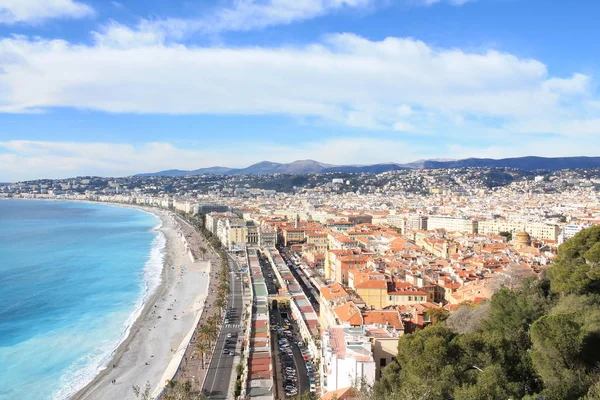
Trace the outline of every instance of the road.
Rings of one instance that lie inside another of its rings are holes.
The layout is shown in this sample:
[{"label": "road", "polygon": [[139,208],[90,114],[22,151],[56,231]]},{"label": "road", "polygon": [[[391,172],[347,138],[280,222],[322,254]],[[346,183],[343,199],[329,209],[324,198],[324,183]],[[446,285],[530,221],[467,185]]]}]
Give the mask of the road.
[{"label": "road", "polygon": [[[228,261],[230,272],[230,286],[231,290],[228,307],[232,308],[232,315],[229,319],[229,323],[223,325],[216,343],[215,352],[211,360],[203,388],[203,393],[208,397],[212,399],[224,399],[227,397],[231,380],[235,378],[234,363],[234,357],[228,354],[223,354],[223,350],[228,334],[232,334],[233,338],[228,340],[234,340],[239,351],[239,343],[243,340],[242,329],[243,299],[242,294],[242,279],[235,279],[241,274],[238,265],[232,258],[228,256]],[[233,350],[233,343],[227,347]]]},{"label": "road", "polygon": [[281,248],[280,253],[284,259],[293,275],[307,297],[314,309],[318,316],[320,312],[320,307],[318,299],[313,294],[312,290],[316,290],[309,281],[308,286],[305,282],[305,277],[298,267],[295,266],[292,260],[291,255],[287,248]]},{"label": "road", "polygon": [[265,256],[259,253],[260,254],[259,258],[259,262],[265,281],[269,295],[274,295],[278,294],[278,289],[279,291],[280,286],[276,279],[273,271],[269,261]]},{"label": "road", "polygon": [[[289,310],[287,309],[281,311],[278,309],[272,309],[271,314],[276,323],[280,326],[285,325],[281,312],[286,313],[292,327],[293,337],[289,339],[290,346],[292,349],[294,363],[299,383],[298,387],[298,393],[296,397],[300,397],[305,393],[309,393],[310,387],[305,362],[299,349],[297,343],[300,339],[298,334],[298,330],[295,323],[292,319]],[[278,344],[275,348],[274,359],[273,361],[277,363],[277,377],[281,394],[283,392],[283,386],[281,383],[284,378],[280,360],[280,354],[279,347]],[[274,335],[278,339],[285,336]],[[282,395],[280,398],[284,398]]]}]

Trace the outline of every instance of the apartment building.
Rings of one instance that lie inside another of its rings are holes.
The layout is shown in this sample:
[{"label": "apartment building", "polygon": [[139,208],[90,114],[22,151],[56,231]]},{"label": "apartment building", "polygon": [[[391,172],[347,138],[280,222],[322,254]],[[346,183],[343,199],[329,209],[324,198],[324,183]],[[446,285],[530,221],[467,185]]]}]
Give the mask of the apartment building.
[{"label": "apartment building", "polygon": [[476,233],[478,228],[478,222],[475,220],[465,218],[448,216],[429,216],[427,220],[427,230],[443,229],[449,232]]},{"label": "apartment building", "polygon": [[342,327],[330,327],[323,335],[322,350],[323,360],[322,364],[323,380],[322,387],[328,392],[352,386],[356,387],[362,384],[373,385],[376,378],[376,366],[372,350],[373,345],[369,337],[365,335],[362,328]]},{"label": "apartment building", "polygon": [[428,230],[428,217],[423,215],[411,215],[404,220],[404,225],[402,225],[403,230],[402,231],[403,233],[411,231],[424,230]]},{"label": "apartment building", "polygon": [[527,223],[526,221],[512,220],[487,220],[478,222],[478,233],[485,235],[496,235],[502,232],[508,232],[514,234],[521,232],[527,232],[533,239],[544,240],[557,240],[560,232],[559,226],[555,225],[543,224]]}]

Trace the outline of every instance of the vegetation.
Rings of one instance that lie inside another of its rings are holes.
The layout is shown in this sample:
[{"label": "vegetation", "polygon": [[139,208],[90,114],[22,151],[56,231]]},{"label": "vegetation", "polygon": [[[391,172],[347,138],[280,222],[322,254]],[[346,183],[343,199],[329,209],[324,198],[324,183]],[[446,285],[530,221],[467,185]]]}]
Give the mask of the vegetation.
[{"label": "vegetation", "polygon": [[[204,395],[196,393],[192,393],[190,382],[185,382],[183,383],[175,381],[169,381],[161,397],[161,400],[207,400]],[[143,391],[139,386],[134,386],[133,389],[134,395],[141,400],[151,400],[151,387],[148,381]]]},{"label": "vegetation", "polygon": [[579,233],[560,247],[558,256],[545,278],[525,280],[517,289],[501,288],[489,302],[477,306],[465,305],[450,316],[399,340],[397,360],[386,367],[373,389],[373,397],[377,399],[411,399],[504,400],[508,399],[543,400],[600,399],[600,232],[600,227],[594,227]]}]

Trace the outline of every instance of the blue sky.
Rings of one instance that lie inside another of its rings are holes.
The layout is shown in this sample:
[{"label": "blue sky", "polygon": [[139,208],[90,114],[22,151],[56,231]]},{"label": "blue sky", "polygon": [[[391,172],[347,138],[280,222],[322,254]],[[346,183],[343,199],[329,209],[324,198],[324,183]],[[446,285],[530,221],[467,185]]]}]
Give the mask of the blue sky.
[{"label": "blue sky", "polygon": [[600,27],[595,17],[600,14],[600,3],[594,0],[223,0],[211,1],[147,0],[0,0],[0,181],[96,174],[115,176],[173,168],[192,169],[216,165],[239,167],[263,160],[283,162],[309,158],[333,164],[364,164],[380,162],[406,162],[424,158],[600,155],[600,98],[597,85],[600,68]]}]

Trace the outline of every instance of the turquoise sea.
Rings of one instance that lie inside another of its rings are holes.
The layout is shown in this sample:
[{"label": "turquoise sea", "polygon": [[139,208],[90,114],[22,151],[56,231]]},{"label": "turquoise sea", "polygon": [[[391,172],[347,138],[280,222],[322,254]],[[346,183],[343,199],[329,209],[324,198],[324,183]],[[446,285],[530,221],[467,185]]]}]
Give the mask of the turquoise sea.
[{"label": "turquoise sea", "polygon": [[84,203],[11,199],[0,201],[0,399],[27,400],[65,399],[88,383],[110,360],[112,353],[125,338],[147,299],[160,283],[165,240],[163,234],[155,230],[161,223],[157,217],[139,210]]}]

